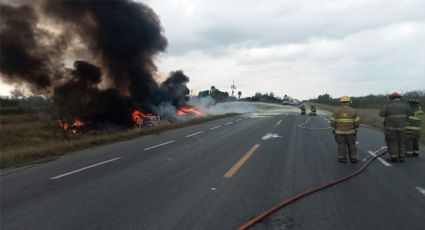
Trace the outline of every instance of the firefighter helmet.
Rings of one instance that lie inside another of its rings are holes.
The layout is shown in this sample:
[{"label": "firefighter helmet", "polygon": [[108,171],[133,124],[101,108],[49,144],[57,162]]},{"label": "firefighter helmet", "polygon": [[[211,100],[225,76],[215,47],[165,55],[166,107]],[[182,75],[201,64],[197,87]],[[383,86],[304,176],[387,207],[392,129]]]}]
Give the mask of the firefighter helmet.
[{"label": "firefighter helmet", "polygon": [[352,99],[348,96],[343,96],[340,98],[340,102],[350,102],[351,100]]},{"label": "firefighter helmet", "polygon": [[396,99],[400,99],[402,97],[399,93],[395,92],[394,92],[390,94],[389,95],[389,99],[391,100]]}]

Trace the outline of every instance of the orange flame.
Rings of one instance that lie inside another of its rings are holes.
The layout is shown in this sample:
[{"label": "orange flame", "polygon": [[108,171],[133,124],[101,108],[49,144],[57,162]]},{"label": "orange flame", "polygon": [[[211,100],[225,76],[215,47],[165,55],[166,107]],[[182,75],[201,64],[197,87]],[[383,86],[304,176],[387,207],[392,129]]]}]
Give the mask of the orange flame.
[{"label": "orange flame", "polygon": [[154,118],[158,120],[159,120],[159,116],[156,116],[150,113],[144,113],[138,110],[134,110],[132,113],[132,119],[135,124],[136,124],[140,123],[143,119],[150,118]]},{"label": "orange flame", "polygon": [[85,125],[85,124],[86,123],[79,119],[74,119],[71,125],[70,125],[66,122],[61,121],[63,120],[58,120],[58,122],[61,126],[62,127],[66,130],[68,130],[70,128],[72,133],[76,134],[77,133],[79,128]]},{"label": "orange flame", "polygon": [[187,114],[191,114],[197,116],[203,116],[203,113],[197,109],[193,107],[181,107],[177,110],[177,114],[180,116],[183,116]]}]

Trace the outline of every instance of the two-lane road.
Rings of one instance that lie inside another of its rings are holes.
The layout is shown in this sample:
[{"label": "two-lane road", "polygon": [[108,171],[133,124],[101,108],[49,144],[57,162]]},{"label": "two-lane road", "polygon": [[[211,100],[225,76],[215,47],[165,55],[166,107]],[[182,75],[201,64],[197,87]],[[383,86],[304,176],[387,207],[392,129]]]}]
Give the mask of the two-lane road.
[{"label": "two-lane road", "polygon": [[[292,114],[286,106],[272,110],[226,118],[128,141],[102,146],[77,152],[51,162],[23,168],[3,171],[1,178],[1,229],[214,229],[235,229],[250,219],[292,195],[354,171],[359,165],[337,163],[336,146],[329,131],[300,129],[297,125],[305,122],[308,117]],[[391,164],[377,160],[363,174],[347,182],[301,200],[276,213],[257,225],[256,229],[422,229],[425,224],[425,159],[409,159],[403,164]],[[366,129],[360,129],[358,146],[361,159],[368,159],[385,144],[381,133]],[[319,116],[310,119],[307,126],[321,128],[329,126],[326,117]]]}]

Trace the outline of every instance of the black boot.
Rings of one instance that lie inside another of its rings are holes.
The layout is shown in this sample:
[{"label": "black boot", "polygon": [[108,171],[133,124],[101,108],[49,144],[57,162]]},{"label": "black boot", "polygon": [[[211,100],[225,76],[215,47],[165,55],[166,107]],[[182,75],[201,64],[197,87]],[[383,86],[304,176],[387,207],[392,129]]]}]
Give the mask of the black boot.
[{"label": "black boot", "polygon": [[405,160],[404,157],[400,156],[399,158],[399,162],[402,163],[404,163]]},{"label": "black boot", "polygon": [[339,159],[339,162],[343,163],[347,163],[347,159]]},{"label": "black boot", "polygon": [[414,158],[419,157],[419,153],[413,153],[412,157],[416,157]]},{"label": "black boot", "polygon": [[358,163],[358,159],[350,159],[351,163],[355,164]]},{"label": "black boot", "polygon": [[398,159],[396,158],[387,158],[386,161],[389,162],[397,163],[398,161]]}]

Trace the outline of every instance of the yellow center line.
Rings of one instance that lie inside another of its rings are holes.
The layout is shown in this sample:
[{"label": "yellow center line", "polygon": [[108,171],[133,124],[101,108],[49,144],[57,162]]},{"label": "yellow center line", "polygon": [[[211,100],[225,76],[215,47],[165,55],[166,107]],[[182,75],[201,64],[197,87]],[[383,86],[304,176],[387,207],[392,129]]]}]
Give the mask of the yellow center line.
[{"label": "yellow center line", "polygon": [[258,148],[259,148],[260,144],[256,144],[235,164],[231,167],[223,177],[226,178],[231,178],[243,165],[255,152]]},{"label": "yellow center line", "polygon": [[276,124],[276,126],[279,126],[282,121],[283,120],[279,120]]}]

